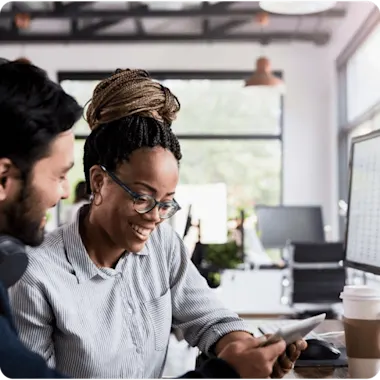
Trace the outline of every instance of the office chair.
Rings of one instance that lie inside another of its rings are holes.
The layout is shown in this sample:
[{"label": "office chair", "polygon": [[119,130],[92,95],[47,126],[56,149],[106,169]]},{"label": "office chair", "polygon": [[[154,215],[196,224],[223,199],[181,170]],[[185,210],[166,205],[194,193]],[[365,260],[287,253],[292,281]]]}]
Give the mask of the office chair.
[{"label": "office chair", "polygon": [[[297,314],[297,318],[303,318],[321,313],[326,312],[328,318],[332,318],[336,317],[332,305],[340,302],[339,296],[346,282],[346,271],[343,265],[344,251],[342,242],[330,243],[301,243],[293,242],[288,245],[287,249],[289,256],[289,279],[285,275],[282,282],[283,296],[288,299],[288,304],[296,309],[302,310]],[[288,289],[288,297],[284,296]]]}]

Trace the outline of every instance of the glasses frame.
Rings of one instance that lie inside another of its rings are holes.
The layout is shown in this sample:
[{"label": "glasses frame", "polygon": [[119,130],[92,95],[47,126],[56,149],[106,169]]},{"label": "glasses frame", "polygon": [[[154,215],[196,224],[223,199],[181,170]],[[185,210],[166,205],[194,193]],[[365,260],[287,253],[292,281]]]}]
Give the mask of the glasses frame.
[{"label": "glasses frame", "polygon": [[[159,215],[161,219],[168,219],[172,217],[175,213],[182,209],[175,199],[171,201],[167,202],[160,202],[150,195],[146,194],[141,194],[137,193],[132,190],[116,176],[116,174],[108,170],[104,165],[99,165],[102,170],[109,175],[111,179],[132,197],[135,211],[140,214],[145,214],[151,212],[154,208],[158,206]],[[149,209],[145,211],[140,211],[136,209],[135,205],[137,200],[142,197],[148,197],[154,201],[153,206]],[[162,217],[159,210],[163,207],[167,207],[168,205],[174,207],[174,211],[171,215]]]}]

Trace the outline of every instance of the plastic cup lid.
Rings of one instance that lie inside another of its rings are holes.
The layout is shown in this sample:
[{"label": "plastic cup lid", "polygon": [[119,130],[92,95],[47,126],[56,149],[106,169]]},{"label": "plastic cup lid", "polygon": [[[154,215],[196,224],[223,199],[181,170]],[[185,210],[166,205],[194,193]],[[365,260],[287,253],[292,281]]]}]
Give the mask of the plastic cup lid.
[{"label": "plastic cup lid", "polygon": [[343,292],[340,294],[340,298],[366,298],[364,299],[373,298],[380,298],[380,289],[373,288],[366,285],[346,285],[344,288]]}]

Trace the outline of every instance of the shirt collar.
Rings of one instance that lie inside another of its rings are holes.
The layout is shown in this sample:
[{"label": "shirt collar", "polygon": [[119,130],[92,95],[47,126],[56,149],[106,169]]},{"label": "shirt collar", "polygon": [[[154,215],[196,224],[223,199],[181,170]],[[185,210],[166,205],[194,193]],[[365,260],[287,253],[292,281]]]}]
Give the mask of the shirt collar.
[{"label": "shirt collar", "polygon": [[[79,231],[79,219],[82,208],[77,213],[76,217],[74,222],[64,225],[62,231],[63,242],[67,257],[73,267],[74,271],[79,283],[85,282],[87,280],[91,279],[96,276],[99,276],[104,279],[109,279],[110,277],[114,277],[122,273],[126,262],[127,253],[121,257],[115,268],[98,268],[90,258],[82,241]],[[137,254],[144,256],[148,255],[148,250],[145,244],[142,251]]]}]

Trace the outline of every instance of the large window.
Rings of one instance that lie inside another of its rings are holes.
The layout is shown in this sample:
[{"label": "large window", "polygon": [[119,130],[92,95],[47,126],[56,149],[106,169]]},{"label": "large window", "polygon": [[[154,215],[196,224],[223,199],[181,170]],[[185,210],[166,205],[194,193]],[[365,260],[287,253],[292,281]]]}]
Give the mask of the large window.
[{"label": "large window", "polygon": [[[244,78],[249,74],[239,73],[232,77],[221,74],[210,79],[205,74],[200,78],[190,74],[186,77],[173,79],[163,78],[158,74],[153,76],[170,88],[180,101],[181,109],[177,119],[173,124],[173,129],[180,139],[183,156],[180,167],[180,190],[183,198],[186,194],[195,194],[197,187],[204,189],[214,185],[221,190],[221,208],[226,211],[222,214],[227,218],[235,217],[240,209],[244,209],[249,213],[253,211],[254,204],[280,204],[282,195],[282,104],[281,93],[275,88],[269,87],[244,88]],[[70,74],[66,73],[60,84],[83,105],[87,103],[98,80],[87,80],[85,76],[81,78],[70,79]],[[76,141],[76,158],[74,170],[69,174],[73,188],[79,180],[84,180],[82,160],[84,139],[90,131],[84,118],[75,125]],[[200,201],[194,198],[189,203]],[[186,192],[186,186],[193,190]]]},{"label": "large window", "polygon": [[[363,135],[380,128],[380,67],[378,63],[380,58],[380,13],[376,5],[373,11],[346,50],[350,51],[349,55],[344,55],[342,60],[338,58],[339,89],[340,107],[339,113],[340,125],[339,153],[340,199],[346,201],[348,197],[348,161],[352,138]],[[369,284],[375,284],[379,286],[380,277],[366,273],[364,276]],[[344,238],[346,224],[343,216],[341,222],[341,237]],[[348,275],[352,278],[363,273],[350,269]]]},{"label": "large window", "polygon": [[380,23],[376,27],[351,58],[347,61],[347,72],[346,76],[347,80],[347,118],[349,122],[353,121],[364,113],[370,108],[380,101],[380,69],[379,65],[380,59]]},{"label": "large window", "polygon": [[[380,12],[375,5],[373,11],[354,37],[337,61],[338,65],[339,90],[338,94],[340,106],[339,113],[340,126],[339,151],[339,193],[340,199],[347,202],[348,192],[348,161],[352,138],[365,134],[380,128],[380,67],[378,63],[380,58]],[[341,218],[340,232],[343,239],[345,231],[345,219]]]}]

